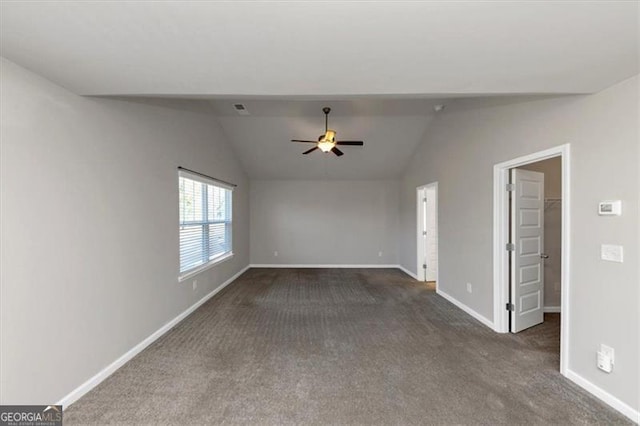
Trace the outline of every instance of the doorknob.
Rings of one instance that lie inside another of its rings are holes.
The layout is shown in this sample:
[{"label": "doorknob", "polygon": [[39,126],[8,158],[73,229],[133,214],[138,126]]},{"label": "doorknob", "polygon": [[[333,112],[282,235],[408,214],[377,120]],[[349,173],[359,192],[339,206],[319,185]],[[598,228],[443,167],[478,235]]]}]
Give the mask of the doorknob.
[{"label": "doorknob", "polygon": [[544,259],[548,259],[549,257],[549,255],[544,253],[541,253],[540,256],[540,258]]}]

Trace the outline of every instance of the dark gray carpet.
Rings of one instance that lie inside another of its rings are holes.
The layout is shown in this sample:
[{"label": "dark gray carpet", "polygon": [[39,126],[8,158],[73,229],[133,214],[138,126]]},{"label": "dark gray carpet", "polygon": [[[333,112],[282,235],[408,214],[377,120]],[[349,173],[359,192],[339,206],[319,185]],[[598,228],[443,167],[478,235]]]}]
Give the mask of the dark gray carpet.
[{"label": "dark gray carpet", "polygon": [[544,324],[516,335],[496,334],[421,284],[394,269],[252,269],[64,412],[65,424],[388,424],[627,424],[628,420],[564,378],[558,373],[559,329],[558,315],[550,316]]}]

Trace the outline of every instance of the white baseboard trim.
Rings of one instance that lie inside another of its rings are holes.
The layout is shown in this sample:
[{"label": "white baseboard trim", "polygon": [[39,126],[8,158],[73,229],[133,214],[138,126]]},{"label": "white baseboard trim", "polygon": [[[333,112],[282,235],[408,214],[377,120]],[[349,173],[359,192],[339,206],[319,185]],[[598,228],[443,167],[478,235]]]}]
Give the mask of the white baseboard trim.
[{"label": "white baseboard trim", "polygon": [[560,313],[561,311],[561,306],[544,306],[543,310],[545,314],[546,313]]},{"label": "white baseboard trim", "polygon": [[212,297],[235,280],[251,267],[247,266],[241,270],[212,291],[199,300],[186,310],[173,319],[168,322],[159,329],[92,377],[71,392],[56,403],[65,409],[95,387],[134,357],[184,319]]},{"label": "white baseboard trim", "polygon": [[395,264],[251,264],[250,267],[253,268],[398,268],[399,266]]},{"label": "white baseboard trim", "polygon": [[250,268],[385,268],[398,269],[418,281],[418,276],[402,266],[398,264],[326,264],[251,264]]},{"label": "white baseboard trim", "polygon": [[638,424],[640,424],[640,412],[628,405],[609,393],[581,376],[568,368],[566,377],[604,402]]},{"label": "white baseboard trim", "polygon": [[437,288],[436,293],[441,296],[479,321],[486,326],[494,330],[494,326],[493,322],[489,320],[469,307],[448,294],[441,290]]},{"label": "white baseboard trim", "polygon": [[413,278],[413,279],[418,280],[418,276],[412,272],[405,268],[401,265],[396,265],[396,267],[406,274]]}]

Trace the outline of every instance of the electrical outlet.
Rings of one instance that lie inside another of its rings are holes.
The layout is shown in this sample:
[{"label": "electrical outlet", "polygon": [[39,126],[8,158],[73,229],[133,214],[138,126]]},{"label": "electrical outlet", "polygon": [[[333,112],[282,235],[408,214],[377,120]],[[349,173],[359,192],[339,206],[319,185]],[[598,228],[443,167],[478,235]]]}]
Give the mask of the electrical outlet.
[{"label": "electrical outlet", "polygon": [[278,251],[274,251],[274,257],[278,257]]},{"label": "electrical outlet", "polygon": [[381,251],[379,251],[378,254],[379,257],[382,257],[383,256],[383,252]]},{"label": "electrical outlet", "polygon": [[615,353],[614,349],[606,345],[602,344],[600,346],[600,352],[611,359],[611,363],[614,364],[615,362]]},{"label": "electrical outlet", "polygon": [[597,353],[597,367],[601,370],[607,373],[611,373],[612,372],[615,361],[614,349],[603,344],[601,344]]},{"label": "electrical outlet", "polygon": [[198,281],[196,280],[194,280],[192,284],[194,292],[196,290],[198,285]]},{"label": "electrical outlet", "polygon": [[472,284],[470,283],[466,283],[466,286],[467,292],[472,293]]}]

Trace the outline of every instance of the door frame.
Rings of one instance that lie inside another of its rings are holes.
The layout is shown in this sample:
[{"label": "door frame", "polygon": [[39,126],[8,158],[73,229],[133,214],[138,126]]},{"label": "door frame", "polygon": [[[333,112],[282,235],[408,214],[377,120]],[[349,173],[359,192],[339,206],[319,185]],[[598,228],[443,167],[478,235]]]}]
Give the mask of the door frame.
[{"label": "door frame", "polygon": [[569,306],[570,284],[570,157],[570,144],[565,144],[523,156],[494,165],[493,174],[493,238],[494,314],[494,331],[501,333],[509,333],[509,313],[506,309],[506,305],[509,301],[509,260],[506,248],[509,236],[509,199],[506,186],[509,181],[509,170],[513,168],[547,159],[557,157],[561,158],[562,193],[561,246],[561,295],[560,370],[561,374],[567,377],[569,355],[570,311]]},{"label": "door frame", "polygon": [[[420,195],[421,191],[431,189],[434,191],[434,205],[435,225],[436,233],[439,233],[438,212],[438,182],[437,181],[416,187],[416,208],[417,216],[416,220],[417,228],[416,234],[417,242],[416,250],[417,274],[416,274],[418,281],[425,281],[425,272],[422,266],[422,261],[420,260],[420,256],[423,238],[421,234],[422,226],[421,221],[423,204]],[[436,291],[438,290],[439,282],[439,264],[436,268]],[[439,244],[436,242],[436,249],[438,253],[438,265],[439,263]]]}]

